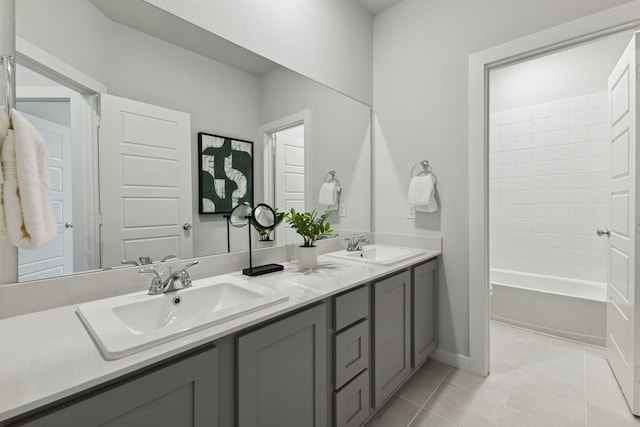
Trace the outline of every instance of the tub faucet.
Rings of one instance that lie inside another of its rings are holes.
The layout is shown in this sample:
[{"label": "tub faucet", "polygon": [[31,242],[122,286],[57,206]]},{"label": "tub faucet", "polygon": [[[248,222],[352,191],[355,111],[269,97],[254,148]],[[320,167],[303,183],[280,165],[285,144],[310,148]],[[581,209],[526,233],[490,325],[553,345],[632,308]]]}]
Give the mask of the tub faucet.
[{"label": "tub faucet", "polygon": [[370,242],[363,236],[358,236],[360,237],[348,238],[344,238],[347,243],[347,247],[346,249],[348,252],[361,251],[364,244],[369,244]]},{"label": "tub faucet", "polygon": [[191,287],[192,283],[190,276],[187,270],[192,267],[200,263],[196,260],[181,269],[171,273],[167,279],[163,281],[160,274],[153,268],[139,270],[139,274],[153,274],[154,276],[152,279],[148,294],[153,295],[179,290],[185,288]]}]

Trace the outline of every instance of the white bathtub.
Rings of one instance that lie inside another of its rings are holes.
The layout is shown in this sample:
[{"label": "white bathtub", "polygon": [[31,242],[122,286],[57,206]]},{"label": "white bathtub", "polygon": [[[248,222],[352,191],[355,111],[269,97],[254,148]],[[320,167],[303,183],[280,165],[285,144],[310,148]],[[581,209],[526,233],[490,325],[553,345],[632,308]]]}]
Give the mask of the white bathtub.
[{"label": "white bathtub", "polygon": [[492,286],[491,307],[491,319],[498,321],[586,343],[604,346],[606,342],[606,284],[600,283],[496,269],[490,269],[490,281]]}]

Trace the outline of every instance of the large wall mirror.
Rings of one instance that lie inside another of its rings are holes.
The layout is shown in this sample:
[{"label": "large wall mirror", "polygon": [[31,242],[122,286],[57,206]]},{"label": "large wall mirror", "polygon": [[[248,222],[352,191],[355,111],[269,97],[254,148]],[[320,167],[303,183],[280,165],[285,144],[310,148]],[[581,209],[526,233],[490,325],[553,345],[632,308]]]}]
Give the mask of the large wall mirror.
[{"label": "large wall mirror", "polygon": [[[242,180],[250,180],[254,203],[266,202],[281,210],[326,210],[318,201],[322,184],[333,177],[340,181],[340,199],[329,221],[339,235],[371,231],[371,178],[370,107],[138,0],[22,0],[16,2],[17,70],[17,107],[41,132],[49,144],[52,160],[52,186],[59,231],[56,240],[33,252],[19,251],[19,282],[100,269],[126,267],[122,262],[136,263],[160,260],[169,256],[188,258],[246,249],[246,231],[232,229],[228,245],[226,220],[221,213],[200,213],[199,160],[205,173],[211,172],[220,197],[244,198]],[[207,155],[197,149],[199,132],[221,137],[207,139]],[[243,171],[234,170],[233,150],[243,150]],[[278,233],[275,245],[294,241],[286,232]],[[250,151],[253,170],[247,170],[247,156]],[[224,169],[225,173],[209,171],[214,165]],[[215,202],[206,201],[207,208],[215,211]],[[228,159],[214,161],[213,152]],[[252,141],[249,146],[233,141]]]}]

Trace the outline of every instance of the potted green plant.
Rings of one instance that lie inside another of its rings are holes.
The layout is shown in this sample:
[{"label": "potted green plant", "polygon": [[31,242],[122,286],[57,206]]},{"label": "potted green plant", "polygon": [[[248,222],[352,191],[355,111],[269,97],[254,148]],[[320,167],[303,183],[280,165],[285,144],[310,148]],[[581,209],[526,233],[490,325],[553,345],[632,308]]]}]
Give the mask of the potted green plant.
[{"label": "potted green plant", "polygon": [[275,217],[274,218],[274,227],[267,229],[261,227],[252,217],[250,221],[252,226],[258,231],[259,235],[259,241],[268,242],[274,240],[272,237],[275,229],[286,217],[286,212],[279,212],[277,207],[274,210]]},{"label": "potted green plant", "polygon": [[317,266],[317,248],[314,243],[330,236],[333,231],[329,223],[324,221],[331,215],[331,211],[318,216],[315,210],[309,212],[299,213],[293,209],[287,213],[286,219],[293,229],[303,238],[303,242],[298,251],[298,264],[300,268],[313,268]]}]

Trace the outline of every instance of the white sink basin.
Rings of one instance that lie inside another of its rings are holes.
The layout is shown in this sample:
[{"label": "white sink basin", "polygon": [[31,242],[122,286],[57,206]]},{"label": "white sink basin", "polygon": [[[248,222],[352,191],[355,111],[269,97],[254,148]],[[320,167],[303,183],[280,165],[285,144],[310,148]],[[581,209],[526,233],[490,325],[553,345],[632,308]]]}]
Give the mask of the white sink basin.
[{"label": "white sink basin", "polygon": [[106,359],[117,359],[194,332],[288,300],[288,295],[227,275],[193,281],[192,287],[159,295],[149,295],[145,291],[99,300],[80,305],[76,311]]},{"label": "white sink basin", "polygon": [[392,265],[427,253],[421,249],[375,245],[365,245],[361,251],[355,251],[351,252],[344,250],[326,254],[329,257],[380,265]]}]

